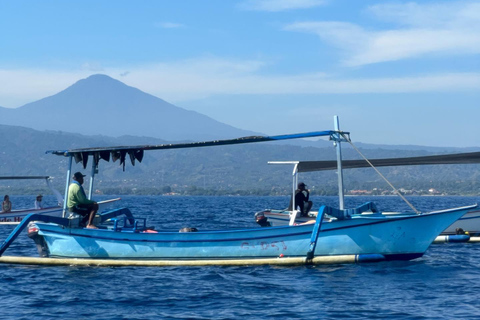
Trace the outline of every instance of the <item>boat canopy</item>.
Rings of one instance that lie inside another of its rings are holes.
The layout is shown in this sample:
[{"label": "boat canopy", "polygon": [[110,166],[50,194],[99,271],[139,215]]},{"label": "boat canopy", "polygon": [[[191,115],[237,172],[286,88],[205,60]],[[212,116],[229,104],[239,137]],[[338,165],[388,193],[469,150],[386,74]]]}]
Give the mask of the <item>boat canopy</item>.
[{"label": "boat canopy", "polygon": [[[480,163],[480,152],[472,152],[468,153],[447,154],[439,155],[413,157],[397,158],[373,159],[368,159],[374,167],[396,166],[423,165],[454,164],[469,164]],[[297,167],[298,172],[308,172],[330,170],[337,170],[337,163],[336,159],[331,161],[308,161],[276,162],[272,161],[271,164],[278,164],[293,163],[298,164]],[[370,164],[363,160],[343,160],[342,165],[343,169],[361,168],[370,167]]]},{"label": "boat canopy", "polygon": [[[126,146],[75,149],[67,150],[50,150],[45,153],[49,153],[67,157],[73,157],[77,163],[82,162],[85,169],[87,165],[89,156],[92,156],[96,164],[102,159],[108,162],[111,157],[114,162],[120,160],[120,165],[125,165],[127,154],[133,166],[136,160],[141,163],[144,155],[144,151],[149,150],[159,150],[172,149],[191,148],[230,145],[263,142],[315,137],[326,136],[330,136],[330,139],[335,139],[334,135],[340,132],[330,130],[328,131],[320,131],[305,133],[292,134],[272,136],[251,136],[225,140],[218,140],[198,142],[191,142],[172,144],[150,145]],[[349,132],[341,132],[344,135],[349,135]]]}]

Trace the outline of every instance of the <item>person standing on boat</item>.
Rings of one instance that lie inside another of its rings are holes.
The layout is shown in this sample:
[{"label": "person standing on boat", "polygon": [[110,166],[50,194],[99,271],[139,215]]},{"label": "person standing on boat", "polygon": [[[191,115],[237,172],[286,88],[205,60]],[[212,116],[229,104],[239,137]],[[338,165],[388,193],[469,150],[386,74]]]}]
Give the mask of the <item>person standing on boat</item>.
[{"label": "person standing on boat", "polygon": [[42,201],[43,197],[40,193],[39,195],[37,195],[34,205],[35,205],[35,209],[38,210],[43,208],[43,206]]},{"label": "person standing on boat", "polygon": [[93,220],[98,210],[98,204],[94,201],[88,199],[82,186],[84,179],[85,175],[80,172],[76,172],[72,178],[73,182],[69,185],[67,206],[70,212],[74,212],[83,216],[82,223],[86,224],[86,228],[91,228],[96,229],[97,227],[93,224]]},{"label": "person standing on boat", "polygon": [[11,212],[12,208],[12,204],[9,199],[9,196],[7,195],[4,196],[4,201],[2,203],[2,213],[6,213]]},{"label": "person standing on boat", "polygon": [[296,191],[295,192],[295,206],[300,209],[299,210],[301,214],[301,216],[308,216],[308,214],[313,205],[312,201],[309,201],[309,191],[306,187],[305,183],[301,182],[300,182],[297,187],[298,187]]}]

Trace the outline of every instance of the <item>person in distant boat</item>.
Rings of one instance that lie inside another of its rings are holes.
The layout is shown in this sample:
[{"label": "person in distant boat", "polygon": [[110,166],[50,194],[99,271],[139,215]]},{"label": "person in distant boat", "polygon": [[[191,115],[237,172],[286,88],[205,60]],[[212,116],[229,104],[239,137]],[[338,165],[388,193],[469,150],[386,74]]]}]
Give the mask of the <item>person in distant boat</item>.
[{"label": "person in distant boat", "polygon": [[11,212],[12,208],[12,204],[9,199],[9,196],[7,195],[4,196],[4,201],[2,203],[2,213],[6,213]]},{"label": "person in distant boat", "polygon": [[295,204],[296,208],[300,211],[300,215],[303,216],[308,216],[308,214],[312,207],[313,203],[309,200],[309,196],[310,192],[309,191],[306,187],[305,183],[301,182],[297,185],[297,189],[295,192]]},{"label": "person in distant boat", "polygon": [[37,195],[34,205],[35,205],[35,209],[38,210],[43,208],[42,200],[43,198],[42,194],[38,194],[40,195]]},{"label": "person in distant boat", "polygon": [[81,172],[77,172],[72,176],[73,182],[69,185],[67,206],[69,211],[79,214],[84,217],[82,220],[82,224],[86,225],[86,228],[96,229],[97,227],[93,224],[93,220],[98,210],[98,204],[94,201],[88,199],[82,186],[84,180],[84,176]]}]

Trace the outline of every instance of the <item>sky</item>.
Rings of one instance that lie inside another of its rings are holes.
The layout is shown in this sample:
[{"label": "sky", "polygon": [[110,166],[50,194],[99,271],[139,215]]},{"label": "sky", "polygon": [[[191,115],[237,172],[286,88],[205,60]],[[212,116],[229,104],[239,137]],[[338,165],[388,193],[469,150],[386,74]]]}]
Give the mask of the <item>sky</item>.
[{"label": "sky", "polygon": [[0,107],[15,108],[57,93],[79,80],[94,74],[105,74],[185,109],[196,111],[235,127],[271,135],[333,129],[333,115],[339,115],[341,129],[351,132],[352,140],[366,143],[466,147],[480,147],[480,1],[435,1],[249,0],[222,0],[62,1],[0,0]]}]

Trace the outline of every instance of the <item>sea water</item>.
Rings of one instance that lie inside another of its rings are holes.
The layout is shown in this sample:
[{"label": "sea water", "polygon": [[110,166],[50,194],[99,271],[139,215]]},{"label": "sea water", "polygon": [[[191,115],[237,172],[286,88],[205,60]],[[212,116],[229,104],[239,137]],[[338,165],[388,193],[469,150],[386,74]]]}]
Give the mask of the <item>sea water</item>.
[{"label": "sea water", "polygon": [[[0,319],[248,319],[480,319],[480,303],[477,298],[480,287],[480,244],[433,244],[423,257],[412,261],[404,261],[316,266],[188,267],[101,267],[0,265]],[[227,197],[125,196],[116,206],[129,207],[136,215],[146,217],[149,224],[159,228],[177,229],[188,227],[207,229],[238,227],[256,227],[253,216],[255,212],[267,208],[284,209],[288,204],[287,197]],[[479,197],[409,197],[409,201],[421,211],[455,207],[477,203]],[[346,197],[346,207],[353,207],[368,201],[375,201],[380,210],[390,211],[411,209],[397,197]],[[5,255],[38,256],[33,244],[24,231],[7,251]],[[15,209],[33,205],[34,196],[10,196]],[[336,197],[313,197],[315,210],[321,204],[339,206]],[[0,237],[3,241],[15,226],[0,226]],[[46,196],[44,202],[54,204],[55,198]]]}]

